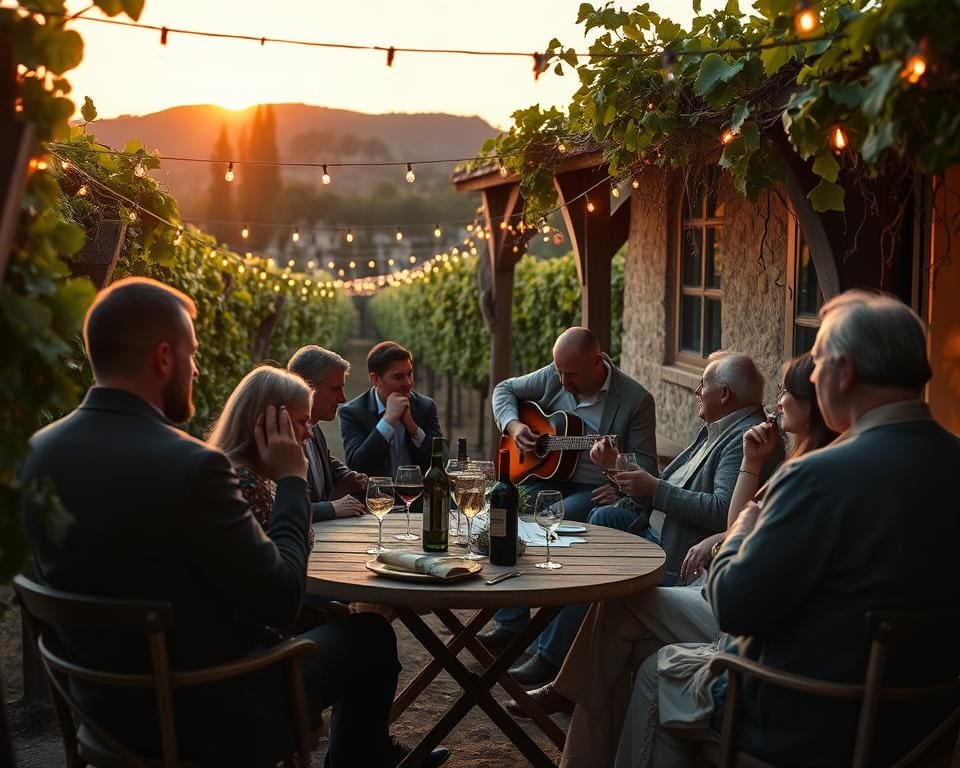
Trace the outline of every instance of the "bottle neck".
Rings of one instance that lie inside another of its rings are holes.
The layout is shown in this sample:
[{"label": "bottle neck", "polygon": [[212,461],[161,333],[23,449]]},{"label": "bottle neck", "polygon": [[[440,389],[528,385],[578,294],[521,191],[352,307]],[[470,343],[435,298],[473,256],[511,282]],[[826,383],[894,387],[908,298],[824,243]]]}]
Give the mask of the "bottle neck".
[{"label": "bottle neck", "polygon": [[466,439],[460,438],[458,442],[458,463],[465,464],[467,460],[467,452]]},{"label": "bottle neck", "polygon": [[500,482],[509,483],[510,481],[510,461],[509,452],[505,451],[501,451],[499,457],[498,478]]},{"label": "bottle neck", "polygon": [[431,465],[441,469],[443,468],[443,449],[442,438],[434,437],[432,445],[432,458]]}]

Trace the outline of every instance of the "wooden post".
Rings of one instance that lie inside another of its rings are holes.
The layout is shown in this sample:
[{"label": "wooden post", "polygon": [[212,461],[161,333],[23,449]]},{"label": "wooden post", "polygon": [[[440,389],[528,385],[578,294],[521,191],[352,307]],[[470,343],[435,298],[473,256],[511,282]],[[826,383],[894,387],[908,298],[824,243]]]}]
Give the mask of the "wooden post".
[{"label": "wooden post", "polygon": [[611,261],[613,254],[613,243],[609,187],[605,180],[608,174],[605,165],[558,172],[553,180],[563,206],[561,210],[570,237],[582,290],[582,324],[596,333],[602,349],[609,352],[611,319],[610,306]]}]

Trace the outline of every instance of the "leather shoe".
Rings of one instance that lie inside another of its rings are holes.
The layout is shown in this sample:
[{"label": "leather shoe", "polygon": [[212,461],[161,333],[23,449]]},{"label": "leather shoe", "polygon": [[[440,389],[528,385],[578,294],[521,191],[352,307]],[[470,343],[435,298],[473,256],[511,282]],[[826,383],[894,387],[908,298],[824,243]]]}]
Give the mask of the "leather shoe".
[{"label": "leather shoe", "polygon": [[503,650],[518,636],[518,632],[495,626],[493,629],[478,633],[476,637],[490,652],[498,652]]},{"label": "leather shoe", "polygon": [[[407,755],[411,750],[393,737],[391,736],[387,749],[387,754],[384,763],[385,768],[395,768]],[[441,746],[434,749],[420,764],[420,768],[438,768],[444,764],[449,757],[450,753],[447,748]]]},{"label": "leather shoe", "polygon": [[559,669],[538,653],[525,662],[510,669],[509,672],[519,684],[537,687],[556,679]]},{"label": "leather shoe", "polygon": [[[555,690],[552,681],[543,686],[529,691],[528,696],[536,702],[547,715],[559,713],[572,714],[575,704]],[[530,716],[513,700],[509,700],[505,708],[515,716],[525,718]]]}]

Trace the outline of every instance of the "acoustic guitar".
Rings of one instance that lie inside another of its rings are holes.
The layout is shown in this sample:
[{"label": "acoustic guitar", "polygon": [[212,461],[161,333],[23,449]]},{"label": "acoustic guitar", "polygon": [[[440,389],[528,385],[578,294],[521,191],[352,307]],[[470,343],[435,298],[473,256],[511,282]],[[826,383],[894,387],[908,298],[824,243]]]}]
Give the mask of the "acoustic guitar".
[{"label": "acoustic guitar", "polygon": [[518,412],[519,420],[535,432],[540,433],[533,450],[521,451],[512,436],[502,434],[499,444],[499,450],[508,450],[510,454],[510,478],[516,484],[530,476],[542,479],[567,480],[573,475],[583,451],[587,451],[600,439],[616,440],[616,435],[583,434],[584,425],[581,419],[574,414],[562,411],[546,414],[537,403],[529,401],[519,403]]}]

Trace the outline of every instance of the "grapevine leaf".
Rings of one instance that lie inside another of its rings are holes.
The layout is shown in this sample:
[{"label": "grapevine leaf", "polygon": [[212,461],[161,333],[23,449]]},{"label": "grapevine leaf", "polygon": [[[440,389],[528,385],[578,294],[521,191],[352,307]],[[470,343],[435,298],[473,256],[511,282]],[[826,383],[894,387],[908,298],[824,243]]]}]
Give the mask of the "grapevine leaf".
[{"label": "grapevine leaf", "polygon": [[839,172],[840,167],[832,152],[825,150],[818,154],[813,165],[813,172],[830,182],[836,182]]},{"label": "grapevine leaf", "polygon": [[868,117],[875,118],[879,116],[889,92],[896,80],[902,64],[898,61],[894,61],[887,64],[873,67],[870,71],[870,81],[865,89],[863,104],[863,111]]},{"label": "grapevine leaf", "polygon": [[844,197],[845,193],[843,187],[836,184],[825,179],[821,179],[820,183],[809,192],[807,196],[811,203],[815,211],[822,213],[828,211],[844,211]]},{"label": "grapevine leaf", "polygon": [[706,96],[718,85],[729,81],[743,69],[745,60],[741,59],[729,65],[718,53],[710,53],[705,56],[701,63],[695,86],[695,93],[700,96]]}]

